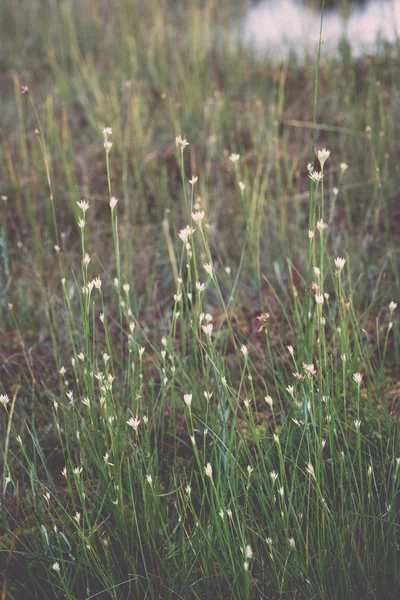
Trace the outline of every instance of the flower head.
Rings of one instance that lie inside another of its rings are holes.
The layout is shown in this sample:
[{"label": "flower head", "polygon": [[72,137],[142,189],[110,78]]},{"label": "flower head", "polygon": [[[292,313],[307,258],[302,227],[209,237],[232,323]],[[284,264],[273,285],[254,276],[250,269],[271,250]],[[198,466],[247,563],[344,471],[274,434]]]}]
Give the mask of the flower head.
[{"label": "flower head", "polygon": [[205,467],[205,475],[211,479],[213,474],[212,465],[210,463],[206,463],[208,464]]},{"label": "flower head", "polygon": [[126,421],[127,424],[134,429],[135,433],[136,432],[138,431],[138,427],[140,423],[140,418],[139,420],[136,416],[135,418],[131,417],[128,421]]},{"label": "flower head", "polygon": [[310,179],[316,183],[318,183],[322,181],[323,177],[323,172],[314,171],[310,171],[309,174]]},{"label": "flower head", "polygon": [[115,207],[118,202],[118,199],[116,197],[112,197],[109,203],[112,213]]},{"label": "flower head", "polygon": [[204,266],[205,271],[211,276],[212,276],[213,272],[213,268],[212,264],[208,263],[205,263]]},{"label": "flower head", "polygon": [[188,239],[195,231],[196,230],[188,225],[183,229],[179,231],[179,237],[182,241],[182,242],[186,243]]},{"label": "flower head", "polygon": [[189,408],[191,407],[192,401],[192,394],[185,394],[184,397],[184,401]]},{"label": "flower head", "polygon": [[89,207],[89,203],[87,201],[83,200],[79,202],[77,202],[78,207],[82,210],[83,214],[85,214]]},{"label": "flower head", "polygon": [[182,137],[180,135],[176,137],[175,140],[176,147],[179,147],[183,150],[188,144],[189,146],[189,142],[187,142],[186,138],[182,139]]},{"label": "flower head", "polygon": [[241,345],[240,349],[242,353],[245,358],[248,356],[248,349],[244,344],[242,345]]},{"label": "flower head", "polygon": [[203,211],[199,211],[197,212],[193,212],[191,215],[193,220],[197,223],[201,222],[204,218],[205,216],[205,212]]},{"label": "flower head", "polygon": [[342,270],[346,262],[346,260],[345,258],[337,257],[334,261],[334,263],[337,269],[340,271]]},{"label": "flower head", "polygon": [[9,399],[8,395],[4,394],[0,395],[0,405],[1,403],[4,407],[5,406],[9,403]]},{"label": "flower head", "polygon": [[241,155],[233,153],[229,156],[229,160],[234,164],[239,161]]},{"label": "flower head", "polygon": [[324,148],[321,150],[316,150],[317,157],[320,163],[321,167],[322,170],[324,165],[324,164],[329,157],[330,155],[330,150]]}]

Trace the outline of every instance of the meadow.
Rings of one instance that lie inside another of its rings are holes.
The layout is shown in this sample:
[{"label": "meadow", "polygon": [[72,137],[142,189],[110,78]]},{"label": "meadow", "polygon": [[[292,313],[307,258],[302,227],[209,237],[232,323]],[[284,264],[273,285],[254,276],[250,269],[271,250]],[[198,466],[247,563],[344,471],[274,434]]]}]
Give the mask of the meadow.
[{"label": "meadow", "polygon": [[138,599],[395,600],[400,598],[400,490],[399,383],[400,213],[399,194],[400,86],[400,44],[379,43],[375,52],[356,59],[344,39],[335,58],[324,58],[323,30],[314,53],[279,61],[252,51],[242,43],[238,23],[247,3],[228,0],[78,0],[12,0],[0,3],[0,74],[1,102],[0,191],[0,600],[134,600]]}]

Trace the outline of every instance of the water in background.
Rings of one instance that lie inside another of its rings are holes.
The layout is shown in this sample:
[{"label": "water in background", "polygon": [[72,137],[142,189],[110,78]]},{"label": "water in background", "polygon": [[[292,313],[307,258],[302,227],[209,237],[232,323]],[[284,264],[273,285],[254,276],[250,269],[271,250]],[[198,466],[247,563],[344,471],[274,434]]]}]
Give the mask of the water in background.
[{"label": "water in background", "polygon": [[[285,58],[292,51],[300,58],[308,53],[315,54],[318,45],[320,22],[320,12],[307,7],[295,0],[265,0],[249,9],[242,24],[242,38],[246,46],[259,53],[267,53],[278,58]],[[325,10],[322,33],[324,41],[323,56],[333,56],[337,54],[339,44],[344,38],[350,43],[352,56],[357,57],[366,52],[375,52],[379,40],[393,43],[400,38],[400,0],[371,0],[361,5],[352,5],[346,18],[332,9]]]}]

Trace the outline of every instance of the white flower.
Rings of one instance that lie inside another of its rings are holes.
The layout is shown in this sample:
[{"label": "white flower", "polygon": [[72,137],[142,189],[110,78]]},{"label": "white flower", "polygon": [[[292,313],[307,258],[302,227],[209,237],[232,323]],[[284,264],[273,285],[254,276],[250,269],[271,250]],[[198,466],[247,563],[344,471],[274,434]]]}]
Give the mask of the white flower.
[{"label": "white flower", "polygon": [[85,227],[85,223],[84,219],[80,218],[78,220],[78,225],[80,229],[81,227],[81,229]]},{"label": "white flower", "polygon": [[211,337],[213,331],[213,327],[212,323],[208,323],[207,325],[203,326],[202,327],[202,328],[204,332],[207,336]]},{"label": "white flower", "polygon": [[205,212],[203,211],[200,211],[196,212],[192,212],[191,215],[193,220],[197,223],[201,222],[204,218],[205,216]]},{"label": "white flower", "polygon": [[205,467],[205,475],[211,479],[213,474],[212,465],[210,463],[206,463],[208,464]]},{"label": "white flower", "polygon": [[182,150],[189,144],[186,139],[187,138],[182,139],[182,138],[180,135],[176,137],[175,140],[176,147],[180,147]]},{"label": "white flower", "polygon": [[290,345],[288,346],[287,347],[287,348],[289,352],[292,357],[294,356],[294,350],[292,346]]},{"label": "white flower", "polygon": [[360,386],[362,382],[362,374],[361,374],[358,372],[353,374],[353,379],[358,386]]},{"label": "white flower", "polygon": [[104,148],[106,149],[107,153],[109,152],[112,146],[112,142],[109,141],[105,141],[104,144]]},{"label": "white flower", "polygon": [[89,207],[89,203],[87,201],[83,200],[79,202],[77,202],[78,207],[82,210],[83,214],[85,214]]},{"label": "white flower", "polygon": [[86,253],[83,259],[83,262],[85,266],[88,266],[90,262],[90,256]]},{"label": "white flower", "polygon": [[308,234],[309,239],[313,239],[314,237],[314,231],[310,230],[309,229]]},{"label": "white flower", "polygon": [[246,186],[245,185],[241,180],[239,183],[240,184],[238,184],[241,191],[242,192],[244,192]]},{"label": "white flower", "polygon": [[391,313],[394,312],[394,311],[397,307],[397,303],[396,303],[393,301],[391,301],[389,305],[389,309]]},{"label": "white flower", "polygon": [[345,258],[337,257],[334,261],[334,263],[336,267],[339,271],[342,270],[346,262],[346,260]]},{"label": "white flower", "polygon": [[81,518],[81,514],[80,512],[76,512],[74,517],[73,518],[77,521],[75,522],[79,523]]},{"label": "white flower", "polygon": [[116,197],[112,197],[109,203],[112,213],[114,209],[118,202],[118,199]]},{"label": "white flower", "polygon": [[321,272],[320,273],[320,269],[318,267],[314,267],[314,275],[315,273],[316,277],[319,277]]},{"label": "white flower", "polygon": [[9,403],[9,399],[8,395],[4,394],[0,395],[0,405],[1,403],[4,407],[5,406]]},{"label": "white flower", "polygon": [[147,480],[150,486],[152,486],[153,481],[151,473],[150,475],[149,473],[146,477]]},{"label": "white flower", "polygon": [[190,227],[188,224],[184,229],[180,230],[179,235],[178,233],[180,240],[181,238],[182,242],[186,243],[189,237],[194,233],[195,229]]},{"label": "white flower", "polygon": [[109,454],[107,451],[103,457],[103,459],[105,463],[106,464],[110,466],[114,466],[114,464],[109,462]]},{"label": "white flower", "polygon": [[248,349],[245,345],[241,345],[240,349],[241,351],[245,358],[246,357],[248,356]]},{"label": "white flower", "polygon": [[205,263],[204,266],[205,271],[211,276],[212,276],[213,272],[213,268],[212,264],[208,263]]},{"label": "white flower", "polygon": [[324,296],[322,295],[318,295],[318,293],[315,297],[315,300],[318,305],[322,305],[324,302]]},{"label": "white flower", "polygon": [[83,469],[82,467],[76,467],[73,469],[73,473],[78,476],[79,475],[82,473]]},{"label": "white flower", "polygon": [[278,475],[275,471],[271,471],[270,474],[270,478],[274,484],[278,477]]},{"label": "white flower", "polygon": [[348,168],[348,165],[344,162],[340,163],[340,169],[343,174]]},{"label": "white flower", "polygon": [[138,427],[140,423],[140,421],[137,417],[135,418],[131,417],[128,421],[126,421],[127,424],[134,429],[135,433],[136,432],[138,431]]},{"label": "white flower", "polygon": [[323,178],[323,174],[321,170],[321,172],[315,171],[313,171],[309,173],[309,175],[310,179],[316,183],[319,183]]},{"label": "white flower", "polygon": [[306,471],[313,477],[315,477],[315,473],[314,468],[311,462],[307,464]]},{"label": "white flower", "polygon": [[235,164],[240,159],[240,155],[238,154],[233,153],[229,156],[229,160],[233,163]]},{"label": "white flower", "polygon": [[198,180],[198,176],[192,176],[192,177],[189,181],[189,182],[193,187],[194,185]]},{"label": "white flower", "polygon": [[103,133],[105,140],[110,135],[112,135],[112,128],[110,127],[107,127],[103,128]]},{"label": "white flower", "polygon": [[290,548],[291,550],[295,549],[296,546],[294,538],[290,538],[289,541]]},{"label": "white flower", "polygon": [[56,572],[60,572],[60,567],[59,562],[54,562],[52,566],[51,565],[51,569],[55,571]]},{"label": "white flower", "polygon": [[252,549],[250,545],[247,545],[244,551],[245,558],[250,560],[251,559],[253,558],[253,553]]},{"label": "white flower", "polygon": [[325,224],[321,218],[317,223],[317,229],[321,232],[329,226],[326,223]]},{"label": "white flower", "polygon": [[265,401],[271,408],[272,410],[273,404],[273,400],[271,396],[269,395],[268,395],[264,397]]},{"label": "white flower", "polygon": [[185,489],[186,492],[189,497],[191,493],[191,486],[189,485],[187,485]]},{"label": "white flower", "polygon": [[198,281],[197,283],[196,281],[196,289],[200,292],[204,291],[205,289],[205,284]]},{"label": "white flower", "polygon": [[316,371],[315,367],[313,363],[309,364],[303,364],[303,367],[307,374],[309,378],[315,377]]},{"label": "white flower", "polygon": [[191,407],[192,401],[192,394],[185,394],[184,397],[184,401],[189,408]]},{"label": "white flower", "polygon": [[356,419],[355,421],[354,419],[354,425],[356,429],[359,429],[361,425],[361,421],[360,421]]},{"label": "white flower", "polygon": [[329,157],[330,155],[330,150],[324,148],[321,150],[316,150],[316,153],[321,166],[321,169],[323,169],[324,164]]},{"label": "white flower", "polygon": [[289,384],[286,388],[286,390],[293,398],[294,396],[294,386],[290,385]]}]

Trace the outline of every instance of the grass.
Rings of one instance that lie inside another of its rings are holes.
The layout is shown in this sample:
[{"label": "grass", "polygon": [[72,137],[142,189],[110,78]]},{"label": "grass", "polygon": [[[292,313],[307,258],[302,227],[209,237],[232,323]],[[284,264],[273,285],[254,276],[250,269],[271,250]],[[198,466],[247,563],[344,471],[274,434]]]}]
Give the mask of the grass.
[{"label": "grass", "polygon": [[[400,47],[381,44],[374,55],[355,61],[344,42],[336,59],[325,61],[323,53],[280,64],[251,54],[233,34],[242,5],[223,0],[208,0],[178,4],[166,0],[128,1],[25,0],[0,4],[2,99],[0,296],[1,458],[0,566],[2,599],[107,599],[166,598],[395,599],[400,595],[399,544],[399,333],[395,300],[399,298],[398,170]],[[315,151],[330,148],[327,160]]]}]

